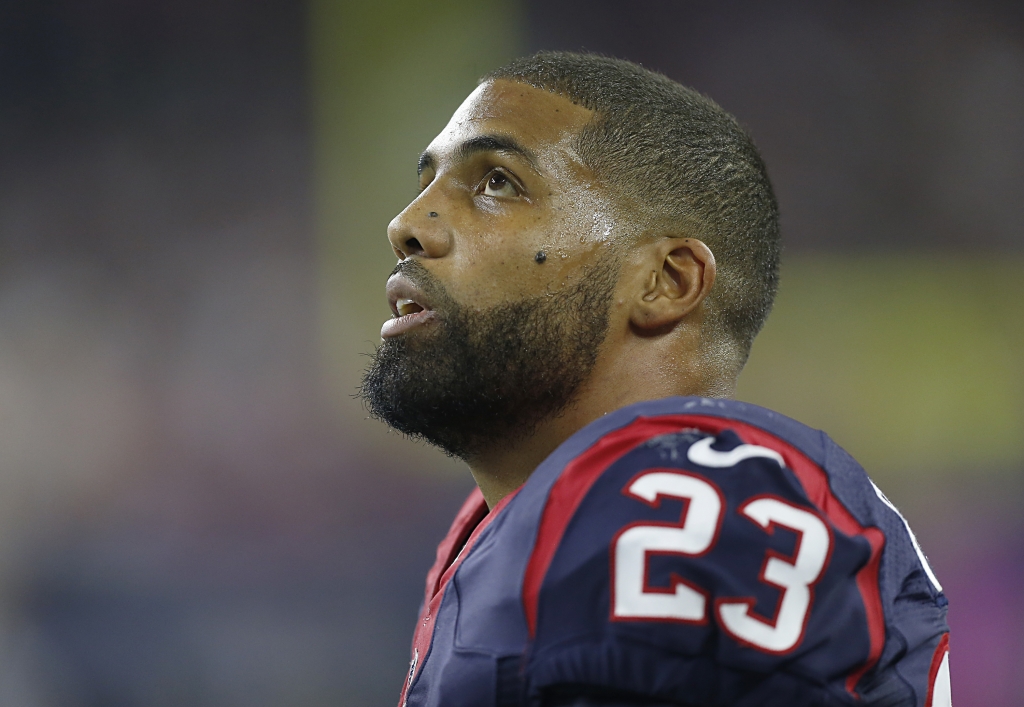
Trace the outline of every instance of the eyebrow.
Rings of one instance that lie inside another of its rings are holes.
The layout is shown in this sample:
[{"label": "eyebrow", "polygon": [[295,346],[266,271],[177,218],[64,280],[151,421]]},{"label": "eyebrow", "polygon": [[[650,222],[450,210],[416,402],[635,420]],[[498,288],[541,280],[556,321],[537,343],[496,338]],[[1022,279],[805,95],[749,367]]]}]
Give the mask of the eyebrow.
[{"label": "eyebrow", "polygon": [[[454,153],[457,161],[464,161],[476,154],[483,152],[504,152],[513,154],[522,158],[536,171],[540,171],[536,157],[533,152],[510,136],[493,134],[474,137],[460,144]],[[417,171],[418,176],[426,169],[436,167],[436,158],[429,152],[424,152],[419,159]]]}]

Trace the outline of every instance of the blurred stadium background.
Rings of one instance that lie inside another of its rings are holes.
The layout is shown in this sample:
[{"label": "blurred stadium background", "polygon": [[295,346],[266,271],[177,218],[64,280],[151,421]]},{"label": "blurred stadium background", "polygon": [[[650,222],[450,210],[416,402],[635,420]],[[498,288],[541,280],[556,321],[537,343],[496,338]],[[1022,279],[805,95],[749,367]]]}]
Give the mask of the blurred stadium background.
[{"label": "blurred stadium background", "polygon": [[951,599],[953,689],[957,707],[1013,707],[1024,691],[1024,4],[997,0],[871,3],[506,0],[502,3],[314,0],[6,0],[0,4],[0,705],[23,707],[392,705],[406,668],[411,627],[433,548],[472,482],[458,465],[367,420],[352,393],[386,312],[382,286],[392,263],[384,226],[415,192],[414,159],[484,72],[513,55],[540,48],[585,48],[636,60],[708,93],[747,125],[764,152],[780,198],[787,247],[779,301],[740,384],[741,396],[823,428],[857,456],[911,520]]}]

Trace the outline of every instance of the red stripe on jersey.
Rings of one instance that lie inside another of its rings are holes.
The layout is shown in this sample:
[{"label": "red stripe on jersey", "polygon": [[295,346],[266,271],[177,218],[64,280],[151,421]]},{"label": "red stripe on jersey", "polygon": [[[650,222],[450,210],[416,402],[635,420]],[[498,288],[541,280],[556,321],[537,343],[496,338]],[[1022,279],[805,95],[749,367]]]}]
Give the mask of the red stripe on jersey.
[{"label": "red stripe on jersey", "polygon": [[475,488],[464,502],[443,541],[439,544],[435,562],[427,577],[425,601],[414,634],[412,648],[413,664],[400,694],[399,707],[405,704],[408,691],[426,659],[432,642],[437,612],[451,578],[471,550],[478,537],[513,498],[519,490],[510,493],[489,512],[480,488]]},{"label": "red stripe on jersey", "polygon": [[423,610],[424,612],[438,590],[441,577],[445,571],[453,562],[469,536],[488,513],[486,503],[480,489],[476,486],[466,499],[455,517],[447,534],[437,548],[435,562],[427,574]]},{"label": "red stripe on jersey", "polygon": [[678,416],[653,418],[640,417],[632,423],[605,436],[567,465],[551,489],[540,522],[534,549],[525,570],[523,592],[524,609],[530,637],[535,637],[540,588],[570,520],[593,484],[609,466],[634,448],[652,437],[680,430]]},{"label": "red stripe on jersey", "polygon": [[551,489],[539,525],[537,539],[524,576],[523,604],[530,637],[535,638],[540,589],[569,523],[589,490],[606,469],[635,447],[653,437],[686,429],[696,429],[716,435],[727,429],[736,432],[743,442],[766,447],[779,452],[802,486],[809,499],[837,529],[849,536],[861,535],[871,546],[869,561],[857,572],[856,582],[865,607],[869,640],[869,653],[865,662],[847,678],[846,688],[853,694],[857,681],[879,660],[884,642],[885,624],[878,582],[878,575],[884,536],[878,528],[862,526],[831,491],[826,472],[796,448],[762,429],[732,419],[703,415],[667,415],[656,417],[638,417],[634,422],[605,436],[567,465]]},{"label": "red stripe on jersey", "polygon": [[945,633],[941,638],[933,655],[929,671],[928,682],[928,690],[927,697],[924,703],[925,707],[932,707],[934,695],[934,691],[937,675],[949,647],[949,634]]}]

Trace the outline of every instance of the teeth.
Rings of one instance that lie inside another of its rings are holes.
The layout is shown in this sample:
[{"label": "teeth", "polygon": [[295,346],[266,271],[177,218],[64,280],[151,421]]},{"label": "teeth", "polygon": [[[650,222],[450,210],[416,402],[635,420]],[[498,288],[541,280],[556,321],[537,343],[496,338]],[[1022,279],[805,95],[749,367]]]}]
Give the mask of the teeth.
[{"label": "teeth", "polygon": [[414,313],[422,310],[422,308],[410,299],[399,299],[396,304],[399,315],[402,316]]}]

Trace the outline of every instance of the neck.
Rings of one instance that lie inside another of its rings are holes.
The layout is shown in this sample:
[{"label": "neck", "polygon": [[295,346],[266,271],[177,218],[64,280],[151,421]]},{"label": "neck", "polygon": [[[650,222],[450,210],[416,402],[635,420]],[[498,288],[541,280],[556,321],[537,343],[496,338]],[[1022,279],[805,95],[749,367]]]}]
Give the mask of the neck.
[{"label": "neck", "polygon": [[653,367],[633,366],[628,376],[620,365],[615,367],[615,375],[608,375],[600,362],[570,404],[558,415],[544,421],[529,435],[511,442],[506,440],[490,446],[467,460],[472,474],[490,509],[521,486],[541,463],[564,441],[591,422],[611,412],[635,403],[677,395],[732,398],[735,390],[735,382],[716,379],[706,380],[702,375],[680,375],[679,361]]},{"label": "neck", "polygon": [[540,464],[566,439],[601,415],[590,413],[583,413],[578,406],[573,406],[557,416],[542,422],[533,433],[523,438],[518,438],[513,442],[503,442],[499,445],[492,445],[468,460],[470,470],[490,509],[505,497],[520,487]]}]

